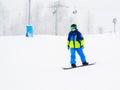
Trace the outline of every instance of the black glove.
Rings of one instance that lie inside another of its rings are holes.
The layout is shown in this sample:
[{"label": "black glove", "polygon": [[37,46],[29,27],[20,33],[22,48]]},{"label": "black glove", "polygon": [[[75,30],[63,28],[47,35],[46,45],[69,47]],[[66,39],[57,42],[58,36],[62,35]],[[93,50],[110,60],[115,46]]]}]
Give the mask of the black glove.
[{"label": "black glove", "polygon": [[70,47],[68,46],[70,45],[67,45],[68,51]]},{"label": "black glove", "polygon": [[81,48],[84,49],[84,47],[85,46],[81,45]]}]

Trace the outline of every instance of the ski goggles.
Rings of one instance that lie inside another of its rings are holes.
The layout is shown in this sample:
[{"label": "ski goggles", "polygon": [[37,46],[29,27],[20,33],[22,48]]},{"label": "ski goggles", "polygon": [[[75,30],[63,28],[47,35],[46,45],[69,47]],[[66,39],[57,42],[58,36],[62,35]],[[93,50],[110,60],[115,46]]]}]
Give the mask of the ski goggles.
[{"label": "ski goggles", "polygon": [[71,31],[75,31],[77,29],[75,27],[71,27]]}]

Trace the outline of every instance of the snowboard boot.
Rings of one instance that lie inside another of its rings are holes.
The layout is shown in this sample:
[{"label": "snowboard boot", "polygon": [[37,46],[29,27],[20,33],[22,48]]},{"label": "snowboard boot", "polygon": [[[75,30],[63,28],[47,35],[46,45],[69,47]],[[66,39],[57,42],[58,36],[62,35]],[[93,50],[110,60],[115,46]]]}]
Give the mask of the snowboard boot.
[{"label": "snowboard boot", "polygon": [[87,62],[82,63],[83,65],[84,66],[90,64]]},{"label": "snowboard boot", "polygon": [[72,68],[75,68],[76,66],[76,64],[71,64]]}]

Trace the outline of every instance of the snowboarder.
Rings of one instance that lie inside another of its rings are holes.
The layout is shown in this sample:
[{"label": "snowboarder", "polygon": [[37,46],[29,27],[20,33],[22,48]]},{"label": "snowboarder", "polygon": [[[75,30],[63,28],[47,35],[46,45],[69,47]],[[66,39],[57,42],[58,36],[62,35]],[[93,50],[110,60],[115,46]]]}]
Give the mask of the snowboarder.
[{"label": "snowboarder", "polygon": [[86,58],[83,51],[84,45],[84,39],[81,33],[78,31],[77,26],[76,24],[72,24],[71,26],[71,30],[68,35],[68,41],[67,45],[68,49],[70,49],[71,56],[70,57],[70,63],[73,68],[77,67],[76,66],[76,57],[75,52],[77,52],[81,59],[83,65],[88,65],[88,61],[87,63]]}]

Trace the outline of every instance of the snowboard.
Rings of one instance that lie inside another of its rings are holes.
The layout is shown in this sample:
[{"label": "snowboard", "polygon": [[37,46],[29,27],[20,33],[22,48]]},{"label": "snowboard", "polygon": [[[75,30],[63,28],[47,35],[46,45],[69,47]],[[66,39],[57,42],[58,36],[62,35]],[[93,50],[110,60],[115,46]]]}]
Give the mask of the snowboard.
[{"label": "snowboard", "polygon": [[63,70],[75,69],[76,68],[88,66],[94,65],[96,62],[92,63],[87,64],[89,65],[79,65],[73,68],[74,67],[63,67]]}]

